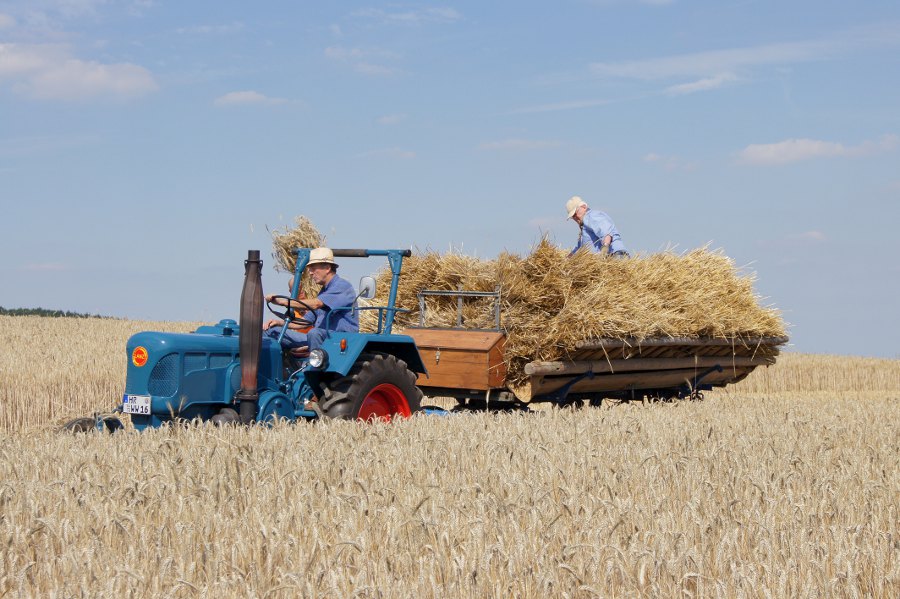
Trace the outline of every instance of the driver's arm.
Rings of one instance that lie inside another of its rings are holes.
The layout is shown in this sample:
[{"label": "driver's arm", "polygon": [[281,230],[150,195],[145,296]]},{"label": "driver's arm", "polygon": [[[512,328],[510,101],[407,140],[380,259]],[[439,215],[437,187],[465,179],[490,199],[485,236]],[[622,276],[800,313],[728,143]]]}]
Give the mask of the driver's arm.
[{"label": "driver's arm", "polygon": [[[299,307],[292,309],[296,319],[298,316],[310,324],[298,324],[297,328],[304,329],[316,322],[317,318],[316,317],[315,311],[326,305],[322,301],[316,298],[311,299],[303,299],[301,304],[299,303],[293,304]],[[310,310],[303,312],[302,317],[299,316],[303,308],[310,308]],[[293,321],[291,327],[293,329]]]},{"label": "driver's arm", "polygon": [[[315,310],[322,308],[325,304],[317,298],[307,299],[299,298],[299,300],[291,303],[295,306],[303,307],[303,305],[312,309]],[[288,301],[282,297],[279,297],[274,294],[269,294],[264,296],[266,301],[281,306],[288,307]]]},{"label": "driver's arm", "polygon": [[266,330],[275,326],[283,326],[284,322],[281,318],[274,318],[266,321],[263,325],[263,329]]},{"label": "driver's arm", "polygon": [[321,308],[326,305],[322,301],[317,298],[310,299],[306,299],[302,300],[305,305],[313,310],[317,310]]}]

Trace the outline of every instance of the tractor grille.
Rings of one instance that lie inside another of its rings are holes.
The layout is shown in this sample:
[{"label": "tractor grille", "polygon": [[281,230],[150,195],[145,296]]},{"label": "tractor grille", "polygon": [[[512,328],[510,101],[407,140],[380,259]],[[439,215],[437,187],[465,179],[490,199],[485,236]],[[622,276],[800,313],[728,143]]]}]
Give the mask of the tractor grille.
[{"label": "tractor grille", "polygon": [[172,396],[177,392],[178,386],[178,373],[179,369],[178,358],[178,354],[173,353],[165,356],[159,360],[151,372],[148,389],[151,395],[166,397]]}]

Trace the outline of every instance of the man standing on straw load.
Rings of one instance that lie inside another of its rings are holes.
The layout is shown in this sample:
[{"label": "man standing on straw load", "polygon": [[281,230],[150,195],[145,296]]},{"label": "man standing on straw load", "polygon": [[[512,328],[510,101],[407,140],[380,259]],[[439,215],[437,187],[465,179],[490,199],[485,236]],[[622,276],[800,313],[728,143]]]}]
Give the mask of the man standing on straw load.
[{"label": "man standing on straw load", "polygon": [[580,230],[578,242],[570,254],[571,255],[583,247],[588,247],[594,252],[619,258],[623,258],[629,256],[613,221],[607,214],[601,211],[592,209],[578,196],[573,196],[566,203],[567,218],[570,218],[579,224]]},{"label": "man standing on straw load", "polygon": [[[282,339],[282,346],[286,349],[290,349],[308,346],[310,350],[319,348],[330,331],[359,332],[358,316],[355,310],[335,309],[353,307],[357,297],[351,284],[336,274],[338,266],[334,261],[332,249],[327,248],[316,248],[311,251],[306,269],[313,282],[322,286],[317,298],[301,300],[314,312],[307,312],[303,318],[315,324],[307,333],[289,328]],[[272,319],[264,324],[265,336],[277,340],[285,322],[279,319]],[[266,295],[266,301],[277,301],[281,306],[287,303],[283,300],[277,300],[271,295]]]}]

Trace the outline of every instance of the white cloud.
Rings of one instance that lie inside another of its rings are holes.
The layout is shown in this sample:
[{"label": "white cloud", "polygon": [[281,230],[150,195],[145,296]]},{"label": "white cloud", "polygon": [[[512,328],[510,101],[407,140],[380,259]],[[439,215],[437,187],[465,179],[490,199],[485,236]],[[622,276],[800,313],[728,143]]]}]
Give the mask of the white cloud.
[{"label": "white cloud", "polygon": [[70,56],[67,46],[44,44],[36,45],[0,44],[0,84],[5,80],[10,81],[14,90],[23,95],[39,99],[68,101],[102,97],[119,99],[140,96],[157,90],[158,86],[151,72],[145,68],[131,63],[105,64],[93,61],[86,61]]},{"label": "white cloud", "polygon": [[632,61],[592,63],[589,67],[594,74],[602,76],[649,80],[683,77],[713,77],[721,73],[733,72],[744,67],[773,64],[784,64],[825,59],[833,53],[833,46],[826,42],[812,42],[780,43],[753,47],[719,50]]},{"label": "white cloud", "polygon": [[586,108],[607,105],[612,102],[608,100],[582,100],[580,101],[569,101],[524,107],[512,110],[512,114],[525,114],[560,111]]},{"label": "white cloud", "polygon": [[704,79],[714,79],[722,73],[738,73],[743,69],[771,65],[781,66],[799,63],[829,60],[868,48],[900,45],[900,20],[849,29],[820,39],[775,43],[756,46],[715,50],[637,60],[614,62],[597,62],[589,65],[590,71],[596,76],[625,78],[648,81],[681,77],[694,77]]},{"label": "white cloud", "polygon": [[667,6],[675,3],[675,0],[587,0],[592,4],[600,6],[611,6],[619,4],[639,4],[651,6]]},{"label": "white cloud", "polygon": [[332,46],[325,48],[324,53],[326,57],[333,60],[342,61],[358,60],[363,58],[364,54],[362,50],[358,48],[348,48],[340,46]]},{"label": "white cloud", "polygon": [[381,9],[365,9],[354,11],[351,15],[356,17],[373,19],[385,24],[396,24],[419,25],[430,23],[452,23],[461,19],[460,13],[451,7],[435,7],[415,10],[389,12]]},{"label": "white cloud", "polygon": [[55,12],[66,17],[76,17],[87,14],[95,14],[98,6],[108,4],[110,0],[57,0],[48,2],[36,3],[49,12]]},{"label": "white cloud", "polygon": [[399,69],[382,65],[365,62],[358,62],[353,65],[354,70],[364,75],[377,76],[389,76],[397,74],[401,72]]},{"label": "white cloud", "polygon": [[86,17],[93,18],[107,11],[107,7],[114,4],[123,7],[126,12],[133,15],[140,15],[147,9],[154,5],[153,0],[14,0],[1,3],[8,12],[17,18],[18,23],[33,30],[53,31],[57,32],[65,27],[66,22],[73,22]]},{"label": "white cloud", "polygon": [[157,90],[158,86],[148,70],[137,65],[125,63],[119,64],[102,64],[95,62],[87,62],[71,58],[57,68],[49,69],[35,75],[17,88],[36,98],[50,100],[78,100],[101,96],[123,98],[139,96]]},{"label": "white cloud", "polygon": [[0,13],[0,30],[5,29],[13,28],[16,24],[16,20],[11,16],[7,14]]},{"label": "white cloud", "polygon": [[332,60],[350,65],[356,71],[365,75],[378,76],[388,76],[400,73],[399,69],[373,61],[394,60],[398,58],[398,54],[381,49],[371,49],[351,48],[340,46],[331,46],[326,48],[324,52],[326,57]]},{"label": "white cloud", "polygon": [[479,149],[484,150],[517,151],[524,151],[545,149],[558,147],[562,144],[558,141],[531,140],[525,139],[508,139],[504,140],[483,143],[479,145]]},{"label": "white cloud", "polygon": [[66,54],[62,47],[49,45],[27,46],[16,44],[0,44],[0,79],[20,76],[50,68],[55,64],[62,63],[66,58]]},{"label": "white cloud", "polygon": [[740,162],[748,164],[776,165],[824,157],[850,157],[876,154],[890,151],[897,147],[898,139],[897,135],[885,135],[878,141],[867,141],[855,146],[849,146],[842,143],[808,139],[790,139],[770,144],[752,144],[743,149],[738,156]]},{"label": "white cloud", "polygon": [[723,73],[712,77],[702,79],[688,83],[680,84],[668,87],[664,92],[668,95],[683,95],[703,91],[707,91],[721,87],[726,84],[737,80],[738,78],[733,73]]},{"label": "white cloud", "polygon": [[384,148],[367,151],[359,154],[358,156],[364,158],[377,158],[400,159],[412,159],[416,157],[415,152],[396,147]]},{"label": "white cloud", "polygon": [[114,4],[116,9],[122,7],[127,14],[134,16],[141,16],[158,4],[158,0],[8,0],[4,2],[0,2],[9,13],[17,18],[18,23],[33,30],[52,31],[57,32],[66,27],[67,22],[74,22],[84,18],[93,18],[108,11],[108,7]]},{"label": "white cloud", "polygon": [[258,105],[275,105],[287,103],[287,100],[283,98],[273,98],[252,90],[240,91],[230,92],[216,98],[213,103],[216,106]]}]

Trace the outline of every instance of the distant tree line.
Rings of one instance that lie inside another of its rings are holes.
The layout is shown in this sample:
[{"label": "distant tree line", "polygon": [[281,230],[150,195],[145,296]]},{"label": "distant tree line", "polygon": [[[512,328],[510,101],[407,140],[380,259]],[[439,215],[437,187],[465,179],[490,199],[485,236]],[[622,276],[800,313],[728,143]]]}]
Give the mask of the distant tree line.
[{"label": "distant tree line", "polygon": [[40,308],[5,308],[0,305],[0,315],[19,316],[65,317],[78,318],[110,318],[101,315],[59,310],[55,310]]}]

